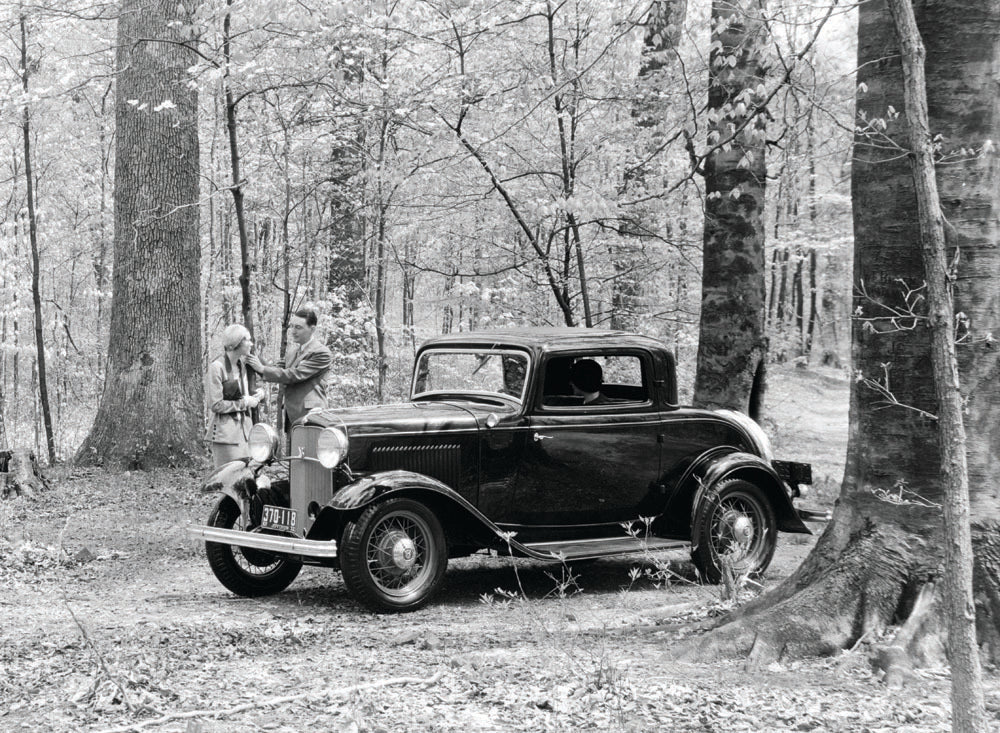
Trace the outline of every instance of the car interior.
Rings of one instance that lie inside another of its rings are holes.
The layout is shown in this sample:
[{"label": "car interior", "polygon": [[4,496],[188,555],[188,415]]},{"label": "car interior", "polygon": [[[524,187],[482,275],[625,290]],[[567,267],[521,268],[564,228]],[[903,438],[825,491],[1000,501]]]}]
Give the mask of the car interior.
[{"label": "car interior", "polygon": [[585,359],[596,361],[602,368],[603,378],[599,393],[607,400],[603,405],[622,403],[641,403],[649,400],[644,364],[640,358],[631,354],[626,355],[578,356],[563,356],[550,358],[544,367],[542,405],[548,407],[567,407],[584,406],[584,397],[574,393],[571,375],[574,363]]}]

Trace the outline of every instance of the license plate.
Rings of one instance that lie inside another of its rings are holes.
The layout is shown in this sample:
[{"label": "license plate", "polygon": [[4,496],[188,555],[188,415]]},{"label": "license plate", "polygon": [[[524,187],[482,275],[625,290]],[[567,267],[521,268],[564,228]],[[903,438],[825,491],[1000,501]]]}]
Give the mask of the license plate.
[{"label": "license plate", "polygon": [[293,531],[296,521],[296,511],[292,509],[270,505],[265,505],[263,509],[261,525],[263,529],[275,530],[289,532]]}]

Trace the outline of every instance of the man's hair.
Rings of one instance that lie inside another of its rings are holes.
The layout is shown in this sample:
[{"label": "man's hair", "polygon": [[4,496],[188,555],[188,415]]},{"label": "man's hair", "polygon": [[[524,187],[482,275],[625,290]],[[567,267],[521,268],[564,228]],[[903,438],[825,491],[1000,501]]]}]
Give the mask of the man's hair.
[{"label": "man's hair", "polygon": [[582,391],[588,393],[596,392],[600,390],[603,380],[603,371],[599,363],[591,359],[581,359],[574,363],[571,369],[571,381],[575,385]]},{"label": "man's hair", "polygon": [[305,320],[307,326],[314,327],[318,324],[318,317],[315,309],[304,307],[295,311],[293,315]]}]

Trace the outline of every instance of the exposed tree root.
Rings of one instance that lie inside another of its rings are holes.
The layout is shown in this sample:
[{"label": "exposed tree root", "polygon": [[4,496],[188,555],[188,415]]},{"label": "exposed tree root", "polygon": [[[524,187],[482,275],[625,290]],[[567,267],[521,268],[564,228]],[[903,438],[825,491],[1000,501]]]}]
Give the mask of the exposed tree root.
[{"label": "exposed tree root", "polygon": [[891,687],[901,686],[911,677],[914,666],[923,666],[944,661],[946,654],[944,644],[946,631],[937,614],[938,597],[934,584],[928,583],[921,587],[910,614],[898,630],[890,643],[878,649],[872,665],[883,671],[886,684]]},{"label": "exposed tree root", "polygon": [[[904,684],[914,667],[945,664],[947,631],[941,615],[938,583],[940,558],[935,554],[936,540],[909,530],[921,521],[918,509],[901,509],[894,522],[860,518],[872,515],[862,507],[860,511],[842,511],[833,521],[801,567],[781,585],[725,617],[716,628],[674,650],[681,659],[707,661],[720,658],[746,658],[750,668],[789,658],[834,655],[899,624],[891,642],[877,649],[872,664],[883,671],[889,685]],[[994,523],[974,526],[976,594],[979,640],[987,661],[1000,662],[1000,525]]]},{"label": "exposed tree root", "polygon": [[[723,625],[679,649],[681,658],[707,660],[723,657],[747,657],[749,665],[756,666],[787,658],[831,655],[851,646],[864,635],[881,632],[898,618],[909,618],[917,604],[921,589],[931,577],[921,560],[923,553],[912,537],[895,526],[866,522],[849,539],[837,558],[828,563],[824,560],[831,542],[836,545],[836,531],[829,532],[801,569],[778,588],[723,620]],[[908,651],[917,643],[919,635],[915,630]]]}]

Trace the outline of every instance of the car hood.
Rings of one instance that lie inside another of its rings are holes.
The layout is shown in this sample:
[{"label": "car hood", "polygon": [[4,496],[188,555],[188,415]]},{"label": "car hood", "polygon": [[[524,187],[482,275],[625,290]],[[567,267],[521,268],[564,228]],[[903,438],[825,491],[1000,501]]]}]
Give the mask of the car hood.
[{"label": "car hood", "polygon": [[331,426],[345,427],[349,435],[378,435],[382,434],[434,432],[477,429],[491,413],[503,416],[513,413],[513,408],[508,406],[487,405],[464,401],[424,401],[418,402],[318,410],[308,414],[304,424],[326,427]]}]

